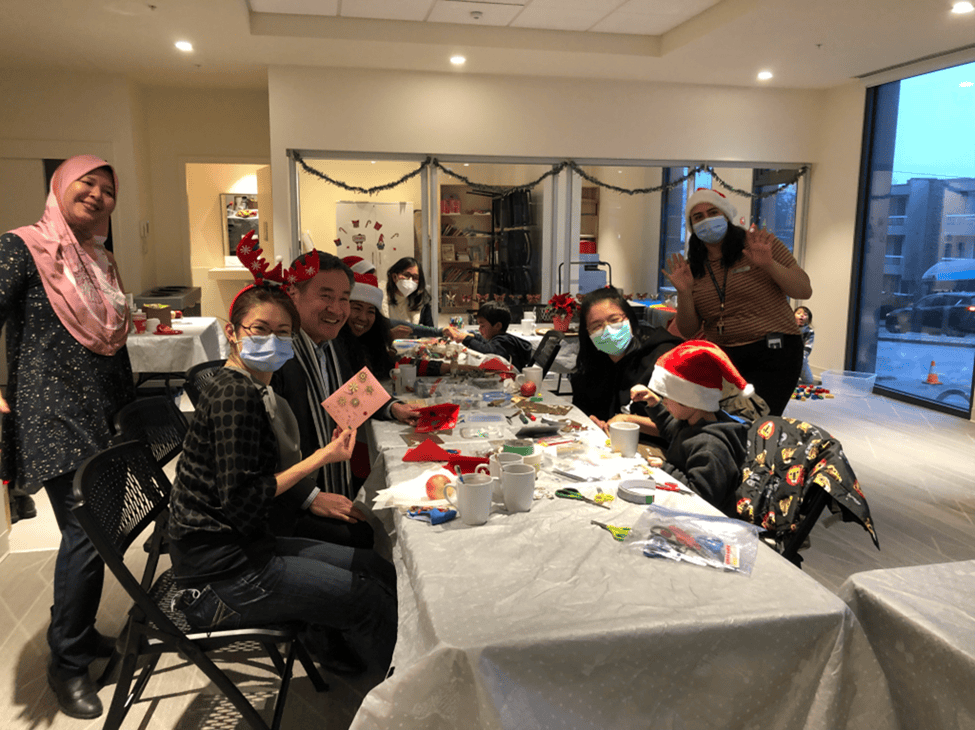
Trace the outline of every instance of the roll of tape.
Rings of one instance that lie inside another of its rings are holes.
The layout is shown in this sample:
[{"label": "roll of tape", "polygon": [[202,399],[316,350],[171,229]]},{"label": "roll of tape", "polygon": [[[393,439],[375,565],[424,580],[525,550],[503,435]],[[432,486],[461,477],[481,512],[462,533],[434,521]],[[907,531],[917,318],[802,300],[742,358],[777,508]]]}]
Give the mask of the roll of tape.
[{"label": "roll of tape", "polygon": [[618,487],[617,494],[620,499],[633,503],[640,504],[653,504],[655,495],[655,481],[652,479],[634,479],[622,481]]}]

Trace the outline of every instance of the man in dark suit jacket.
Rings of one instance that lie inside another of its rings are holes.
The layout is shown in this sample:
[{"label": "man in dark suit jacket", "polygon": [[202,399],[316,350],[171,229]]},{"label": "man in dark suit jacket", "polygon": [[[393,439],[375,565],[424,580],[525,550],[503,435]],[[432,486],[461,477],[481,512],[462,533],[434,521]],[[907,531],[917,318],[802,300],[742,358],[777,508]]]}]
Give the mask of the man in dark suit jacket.
[{"label": "man in dark suit jacket", "polygon": [[[307,255],[319,257],[319,271],[312,279],[292,285],[290,292],[301,316],[301,330],[294,338],[295,357],[274,373],[270,387],[288,402],[299,424],[302,454],[309,454],[326,445],[331,439],[336,424],[320,404],[356,371],[349,346],[339,336],[350,312],[350,295],[354,280],[352,272],[338,257],[317,251]],[[275,531],[358,547],[371,547],[373,542],[372,530],[352,501],[355,495],[348,461],[325,465],[314,480],[297,485],[282,495],[281,508],[275,511]],[[414,423],[418,417],[413,409],[397,401],[390,401],[376,417],[395,418],[404,423]],[[304,257],[300,257],[293,265],[298,266]]]}]

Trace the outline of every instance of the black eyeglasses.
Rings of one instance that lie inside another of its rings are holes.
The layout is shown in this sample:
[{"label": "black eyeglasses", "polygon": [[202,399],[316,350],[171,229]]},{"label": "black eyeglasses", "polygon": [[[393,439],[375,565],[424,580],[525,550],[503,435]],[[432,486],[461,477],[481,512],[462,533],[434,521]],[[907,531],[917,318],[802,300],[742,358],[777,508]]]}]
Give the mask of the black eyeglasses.
[{"label": "black eyeglasses", "polygon": [[266,326],[258,323],[250,326],[245,326],[241,325],[240,328],[252,336],[265,337],[274,334],[281,340],[289,341],[293,339],[292,333],[276,333]]}]

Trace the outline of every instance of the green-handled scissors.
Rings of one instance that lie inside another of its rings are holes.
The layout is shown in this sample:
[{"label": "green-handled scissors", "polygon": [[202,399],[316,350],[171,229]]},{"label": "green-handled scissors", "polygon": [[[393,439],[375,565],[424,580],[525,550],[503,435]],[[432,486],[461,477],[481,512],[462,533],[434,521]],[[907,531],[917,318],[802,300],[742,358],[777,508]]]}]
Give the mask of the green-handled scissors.
[{"label": "green-handled scissors", "polygon": [[615,540],[622,542],[627,535],[629,534],[632,528],[628,527],[622,527],[611,525],[594,520],[590,523],[599,526],[608,531],[612,535]]},{"label": "green-handled scissors", "polygon": [[609,505],[598,502],[581,494],[577,489],[569,487],[557,489],[554,495],[557,497],[584,501],[593,505],[608,509],[612,509]]}]

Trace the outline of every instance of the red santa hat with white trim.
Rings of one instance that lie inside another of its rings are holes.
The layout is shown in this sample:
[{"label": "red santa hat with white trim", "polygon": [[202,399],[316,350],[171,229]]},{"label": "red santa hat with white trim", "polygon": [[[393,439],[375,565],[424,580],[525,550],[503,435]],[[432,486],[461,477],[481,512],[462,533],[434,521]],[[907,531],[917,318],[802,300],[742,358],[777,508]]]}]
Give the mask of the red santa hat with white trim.
[{"label": "red santa hat with white trim", "polygon": [[375,273],[376,267],[370,262],[358,256],[347,256],[341,259],[355,273],[367,274],[368,273]]},{"label": "red santa hat with white trim", "polygon": [[723,381],[727,381],[745,396],[754,394],[754,387],[745,381],[723,350],[715,344],[701,340],[691,340],[685,342],[661,356],[655,364],[648,387],[658,395],[686,406],[713,412],[719,410],[722,396]]},{"label": "red santa hat with white trim", "polygon": [[686,207],[686,212],[687,232],[693,231],[693,225],[690,219],[693,208],[702,203],[707,203],[717,208],[731,223],[735,223],[737,212],[736,208],[726,196],[718,191],[708,188],[698,188],[691,196],[688,200]]}]

